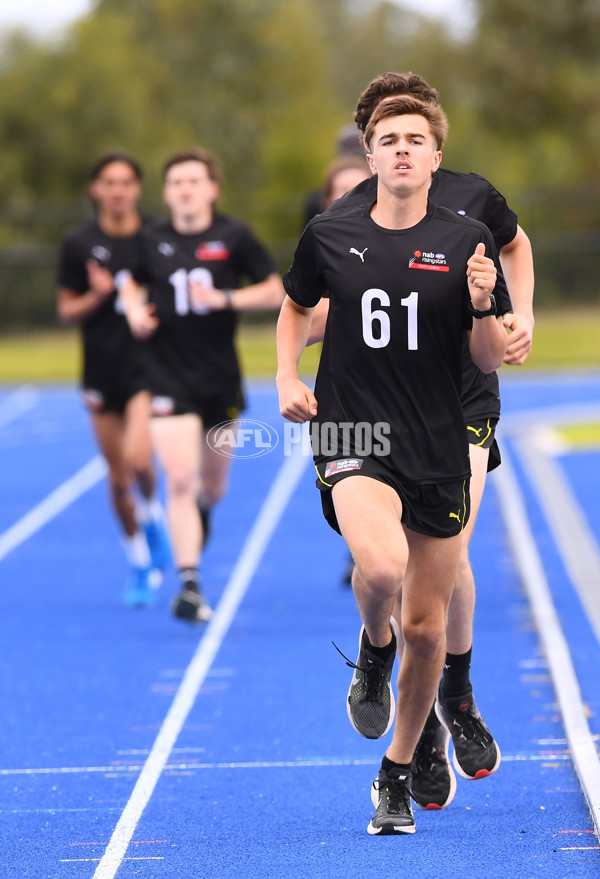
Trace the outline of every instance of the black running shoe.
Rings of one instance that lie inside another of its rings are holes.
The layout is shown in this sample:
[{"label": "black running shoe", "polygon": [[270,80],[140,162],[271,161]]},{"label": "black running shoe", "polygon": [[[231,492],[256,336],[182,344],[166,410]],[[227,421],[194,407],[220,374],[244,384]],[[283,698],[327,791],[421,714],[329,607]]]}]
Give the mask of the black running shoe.
[{"label": "black running shoe", "polygon": [[409,834],[415,832],[415,823],[410,802],[411,774],[392,777],[380,768],[378,777],[373,783],[371,790],[371,798],[376,811],[367,828],[367,832],[371,835],[388,835]]},{"label": "black running shoe", "polygon": [[395,701],[391,682],[391,678],[396,652],[398,630],[396,621],[392,617],[392,649],[388,660],[383,660],[371,652],[366,645],[367,640],[364,626],[361,627],[359,638],[359,652],[356,664],[347,660],[347,664],[355,669],[347,697],[347,711],[351,723],[358,733],[367,738],[376,739],[386,734],[391,727],[394,719]]},{"label": "black running shoe", "polygon": [[190,589],[183,589],[174,599],[172,603],[172,610],[175,617],[194,623],[199,622],[208,622],[212,616],[212,610],[200,592]]},{"label": "black running shoe", "polygon": [[443,698],[439,688],[435,708],[438,717],[452,737],[454,748],[453,763],[458,773],[463,777],[469,779],[479,779],[494,773],[500,765],[501,759],[500,750],[477,708],[472,691],[459,697]]},{"label": "black running shoe", "polygon": [[435,720],[429,719],[422,733],[414,753],[411,770],[412,779],[411,790],[412,798],[420,808],[428,810],[437,810],[445,808],[454,798],[456,790],[456,777],[448,760],[448,745],[450,737],[448,732],[435,715]]}]

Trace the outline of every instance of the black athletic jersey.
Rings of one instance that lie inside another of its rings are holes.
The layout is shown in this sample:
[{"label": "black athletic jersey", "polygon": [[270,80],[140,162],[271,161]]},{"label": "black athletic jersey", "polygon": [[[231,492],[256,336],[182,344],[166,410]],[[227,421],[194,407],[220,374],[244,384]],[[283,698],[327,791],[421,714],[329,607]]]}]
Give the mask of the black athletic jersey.
[{"label": "black athletic jersey", "polygon": [[179,234],[169,220],[158,221],[145,228],[140,238],[141,249],[139,266],[134,272],[134,279],[148,287],[149,301],[155,304],[159,327],[149,341],[151,353],[151,390],[154,395],[188,399],[228,391],[239,386],[241,379],[235,344],[237,314],[232,309],[201,313],[189,300],[188,281],[196,280],[219,289],[236,289],[242,287],[242,278],[258,284],[277,270],[276,264],[245,223],[215,212],[212,225],[200,234]]},{"label": "black athletic jersey", "polygon": [[[473,173],[454,172],[441,167],[434,173],[428,195],[430,200],[459,214],[478,220],[486,225],[491,233],[498,251],[513,240],[517,232],[518,218],[499,191],[483,176]],[[470,356],[467,342],[465,340],[461,396],[466,422],[483,418],[500,416],[499,380],[496,373],[484,374],[475,365]],[[362,182],[327,209],[333,213],[350,205],[372,203],[377,194],[377,177],[375,176]],[[511,304],[504,310],[511,311]]]},{"label": "black athletic jersey", "polygon": [[[128,237],[113,237],[105,234],[95,219],[68,232],[63,241],[60,251],[58,269],[58,285],[81,295],[90,290],[86,266],[87,260],[94,260],[111,272],[115,279],[115,290],[81,325],[83,348],[83,371],[82,382],[85,387],[110,393],[128,387],[133,376],[137,376],[146,370],[146,344],[132,337],[117,291],[123,280],[132,273],[138,258],[140,232]],[[149,218],[143,217],[143,226],[149,222]]]},{"label": "black athletic jersey", "polygon": [[[430,202],[425,217],[416,226],[403,230],[388,230],[377,225],[370,216],[370,204],[315,217],[306,227],[295,254],[294,264],[284,278],[285,291],[297,304],[313,308],[324,294],[329,296],[330,309],[315,389],[318,406],[317,423],[351,424],[368,423],[376,434],[382,434],[374,425],[389,424],[390,453],[379,460],[406,483],[423,484],[463,480],[469,473],[468,447],[460,398],[463,338],[473,322],[467,307],[470,299],[465,267],[480,241],[485,243],[487,253],[498,261],[490,231],[480,222],[459,216]],[[501,275],[495,292],[502,306],[507,294]],[[359,448],[349,449],[349,457],[362,457]]]}]

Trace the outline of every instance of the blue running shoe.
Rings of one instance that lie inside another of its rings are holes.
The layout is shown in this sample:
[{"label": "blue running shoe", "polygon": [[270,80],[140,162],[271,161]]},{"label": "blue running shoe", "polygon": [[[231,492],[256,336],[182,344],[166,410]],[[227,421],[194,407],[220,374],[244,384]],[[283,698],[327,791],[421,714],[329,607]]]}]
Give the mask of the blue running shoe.
[{"label": "blue running shoe", "polygon": [[130,582],[125,592],[124,599],[126,605],[139,608],[146,607],[153,603],[157,594],[151,583],[152,568],[134,568],[131,569],[131,575]]},{"label": "blue running shoe", "polygon": [[169,537],[163,519],[146,521],[143,526],[151,557],[151,567],[158,570],[165,570],[171,563],[172,559],[172,555]]}]

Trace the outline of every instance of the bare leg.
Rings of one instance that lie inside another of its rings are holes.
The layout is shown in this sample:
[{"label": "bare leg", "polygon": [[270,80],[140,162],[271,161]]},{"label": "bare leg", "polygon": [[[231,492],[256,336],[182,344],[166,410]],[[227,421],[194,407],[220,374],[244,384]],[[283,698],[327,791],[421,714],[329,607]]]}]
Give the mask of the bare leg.
[{"label": "bare leg", "polygon": [[107,462],[109,470],[109,482],[112,504],[125,534],[129,537],[134,536],[138,530],[135,515],[135,508],[131,493],[132,482],[131,473],[126,463],[123,449],[124,443],[124,419],[116,413],[94,413],[91,417],[94,431],[100,450]]},{"label": "bare leg", "polygon": [[166,476],[167,510],[167,517],[175,561],[178,568],[196,568],[199,564],[201,540],[201,528],[196,505],[199,479],[202,423],[199,417],[193,414],[152,419],[151,430],[155,449]]}]

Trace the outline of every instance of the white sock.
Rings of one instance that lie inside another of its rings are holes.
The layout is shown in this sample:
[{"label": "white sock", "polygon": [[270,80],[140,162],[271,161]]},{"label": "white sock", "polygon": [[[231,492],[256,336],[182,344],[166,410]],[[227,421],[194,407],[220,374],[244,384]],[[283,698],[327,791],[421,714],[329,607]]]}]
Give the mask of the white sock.
[{"label": "white sock", "polygon": [[145,535],[140,531],[130,537],[126,535],[123,539],[123,544],[127,560],[130,565],[137,568],[149,568],[151,563],[150,554]]},{"label": "white sock", "polygon": [[159,499],[155,496],[148,499],[141,497],[136,504],[136,514],[138,521],[142,524],[152,521],[156,522],[164,520],[164,514],[162,505]]}]

